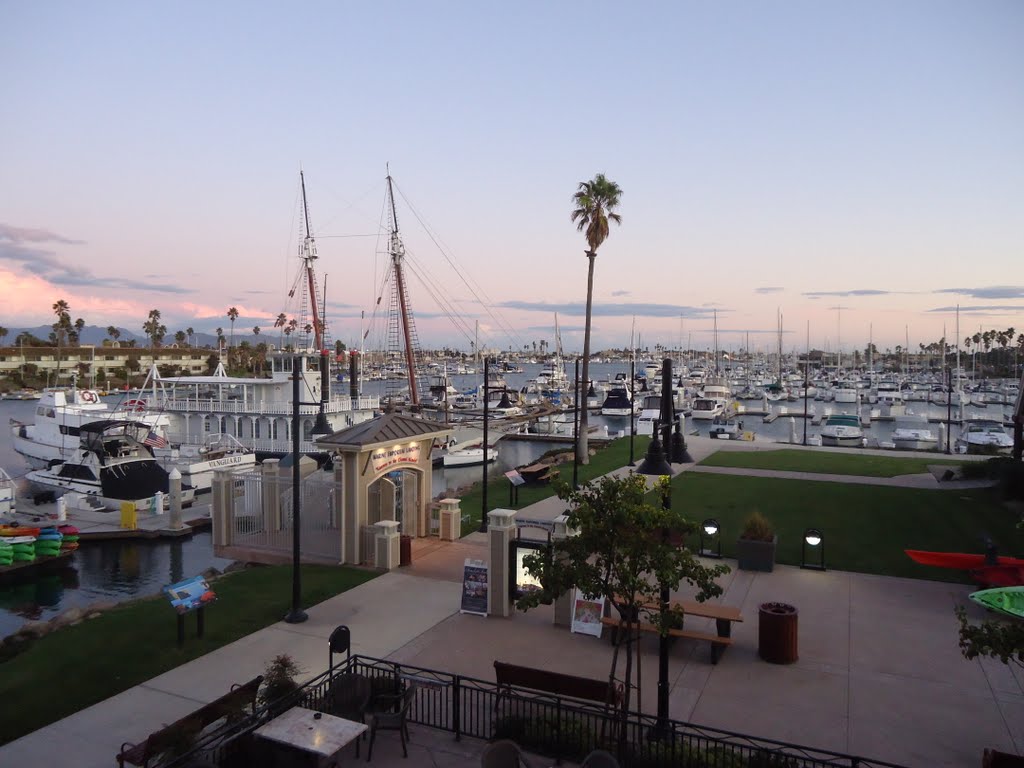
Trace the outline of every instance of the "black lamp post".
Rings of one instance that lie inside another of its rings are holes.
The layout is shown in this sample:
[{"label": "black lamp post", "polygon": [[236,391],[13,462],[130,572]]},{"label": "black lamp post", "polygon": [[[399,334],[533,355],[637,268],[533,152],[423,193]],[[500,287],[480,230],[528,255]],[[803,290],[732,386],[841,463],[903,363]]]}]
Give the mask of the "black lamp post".
[{"label": "black lamp post", "polygon": [[[668,674],[668,635],[663,631],[659,636],[659,659],[657,693],[657,721],[651,737],[656,739],[662,737],[668,730],[669,693]],[[648,446],[646,456],[637,469],[639,474],[661,477],[666,476],[671,477],[672,469],[664,455],[659,434],[659,423],[655,420],[651,441]],[[665,626],[670,597],[668,584],[660,583],[659,609],[662,627]],[[666,511],[671,509],[671,485],[662,496],[662,506]],[[669,540],[669,529],[663,526],[661,533],[663,544]]]},{"label": "black lamp post", "polygon": [[635,466],[634,442],[635,436],[636,417],[635,410],[635,354],[631,360],[630,383],[630,394],[631,406],[633,410],[630,420],[630,443],[629,466]]},{"label": "black lamp post", "polygon": [[483,416],[483,450],[482,505],[481,520],[478,531],[482,533],[488,533],[488,480],[487,476],[489,452],[488,440],[489,414],[489,357],[484,357],[484,393]]},{"label": "black lamp post", "polygon": [[578,467],[580,459],[579,444],[579,413],[580,403],[579,358],[577,357],[575,361],[574,380],[574,414],[573,437],[574,446],[573,457],[573,489],[578,489]]},{"label": "black lamp post", "polygon": [[[826,570],[825,557],[824,537],[821,531],[815,528],[809,528],[804,531],[801,555],[801,568],[812,570]],[[817,562],[809,562],[808,557],[808,546],[813,551],[817,553]]]},{"label": "black lamp post", "polygon": [[293,359],[292,381],[293,385],[292,451],[293,508],[292,513],[293,521],[292,607],[283,620],[287,623],[301,623],[307,620],[308,616],[301,608],[300,544],[301,475],[300,460],[300,379],[302,371],[303,358],[296,355]]},{"label": "black lamp post", "polygon": [[952,447],[950,442],[951,436],[951,417],[952,395],[953,390],[952,385],[952,369],[947,367],[947,409],[946,432],[946,454],[952,454]]}]

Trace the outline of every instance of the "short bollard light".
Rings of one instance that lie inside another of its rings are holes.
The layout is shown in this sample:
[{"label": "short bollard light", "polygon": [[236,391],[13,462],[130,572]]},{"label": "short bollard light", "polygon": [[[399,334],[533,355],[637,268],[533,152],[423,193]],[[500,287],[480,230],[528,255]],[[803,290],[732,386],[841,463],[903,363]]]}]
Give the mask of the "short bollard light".
[{"label": "short bollard light", "polygon": [[[825,559],[824,537],[821,531],[815,528],[807,528],[804,533],[802,545],[801,568],[813,570],[826,570]],[[817,562],[808,562],[808,547],[811,551],[812,557]],[[813,556],[816,552],[816,558]]]},{"label": "short bollard light", "polygon": [[[699,555],[712,558],[722,558],[721,545],[720,526],[718,521],[712,517],[704,520],[700,527],[699,536]],[[712,545],[717,541],[717,548],[712,549]],[[706,538],[709,546],[705,547],[705,540]]]}]

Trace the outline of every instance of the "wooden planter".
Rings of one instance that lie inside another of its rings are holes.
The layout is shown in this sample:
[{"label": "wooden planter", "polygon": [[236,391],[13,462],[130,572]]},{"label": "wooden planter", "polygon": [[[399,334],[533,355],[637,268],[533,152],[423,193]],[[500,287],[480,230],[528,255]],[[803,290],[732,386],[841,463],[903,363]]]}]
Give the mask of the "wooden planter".
[{"label": "wooden planter", "polygon": [[741,570],[746,570],[766,572],[773,572],[777,543],[777,534],[770,542],[746,539],[737,539],[737,551],[738,565]]}]

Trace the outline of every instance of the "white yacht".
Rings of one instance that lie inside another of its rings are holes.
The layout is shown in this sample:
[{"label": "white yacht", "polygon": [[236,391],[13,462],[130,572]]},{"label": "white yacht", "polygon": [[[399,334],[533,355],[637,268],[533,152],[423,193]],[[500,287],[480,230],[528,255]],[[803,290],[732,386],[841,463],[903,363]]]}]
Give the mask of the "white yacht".
[{"label": "white yacht", "polygon": [[731,394],[730,388],[723,377],[710,377],[705,380],[700,395],[693,399],[691,418],[698,420],[711,420],[727,411]]},{"label": "white yacht", "polygon": [[854,382],[850,381],[840,381],[835,384],[832,389],[832,400],[838,404],[857,404],[859,397],[859,392]]},{"label": "white yacht", "polygon": [[174,447],[170,445],[153,444],[155,440],[148,438],[155,459],[166,469],[178,469],[182,476],[183,483],[192,486],[197,495],[211,491],[213,475],[215,471],[228,471],[233,473],[248,472],[256,468],[257,460],[256,454],[244,446],[235,438],[227,434],[216,434],[210,436],[202,447],[189,445]]},{"label": "white yacht", "polygon": [[[46,468],[29,472],[26,477],[32,487],[62,495],[68,492],[80,493],[90,497],[101,506],[117,510],[123,501],[133,502],[140,511],[154,512],[157,492],[164,493],[163,506],[169,506],[169,472],[159,465],[143,441],[152,431],[146,423],[121,420],[103,420],[81,425],[80,430],[80,447],[71,458]],[[183,483],[183,502],[190,505],[194,498],[194,490]]]},{"label": "white yacht", "polygon": [[11,419],[13,448],[24,457],[32,469],[42,469],[54,463],[72,458],[80,448],[80,431],[83,425],[104,420],[129,418],[134,421],[144,423],[161,438],[165,438],[169,422],[166,416],[139,410],[138,400],[129,400],[113,406],[102,400],[98,391],[74,387],[46,388],[36,406],[34,423],[28,424]]},{"label": "white yacht", "polygon": [[601,407],[601,415],[607,417],[631,417],[634,411],[634,405],[630,397],[629,391],[624,387],[613,387],[608,393]]},{"label": "white yacht", "polygon": [[967,425],[957,438],[955,445],[958,453],[979,454],[1002,454],[1009,453],[1013,447],[1013,438],[998,422],[975,422]]},{"label": "white yacht", "polygon": [[854,414],[833,414],[828,417],[821,429],[821,437],[822,445],[829,446],[862,447],[864,442],[864,437],[858,416]]},{"label": "white yacht", "polygon": [[928,423],[925,418],[916,419],[898,420],[890,439],[896,449],[905,450],[934,450],[937,446],[938,438],[935,432],[928,428]]}]

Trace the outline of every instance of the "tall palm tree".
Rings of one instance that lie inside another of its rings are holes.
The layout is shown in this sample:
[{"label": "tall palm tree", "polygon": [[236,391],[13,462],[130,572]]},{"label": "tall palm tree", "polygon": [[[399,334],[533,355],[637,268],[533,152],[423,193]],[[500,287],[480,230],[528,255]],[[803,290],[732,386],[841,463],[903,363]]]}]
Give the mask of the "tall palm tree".
[{"label": "tall palm tree", "polygon": [[190,348],[192,345],[192,339],[194,335],[194,330],[192,327],[188,327],[186,330],[188,341]]},{"label": "tall palm tree", "polygon": [[258,326],[253,327],[253,332],[254,336],[259,337],[261,330],[262,329]]},{"label": "tall palm tree", "polygon": [[77,318],[74,324],[76,340],[77,343],[81,344],[81,338],[82,332],[86,324],[83,318]]},{"label": "tall palm tree", "polygon": [[1,341],[7,336],[9,332],[7,328],[0,326],[0,341]]},{"label": "tall palm tree", "polygon": [[121,334],[119,329],[115,326],[112,325],[107,327],[106,332],[109,337],[114,341],[118,341],[117,340]]},{"label": "tall palm tree", "polygon": [[57,318],[57,322],[53,325],[55,334],[57,346],[56,382],[59,386],[61,353],[61,347],[64,340],[67,329],[70,328],[70,320],[69,313],[70,307],[67,301],[61,299],[53,304],[52,308]]},{"label": "tall palm tree", "polygon": [[[578,231],[584,232],[588,247],[585,254],[588,260],[588,275],[582,372],[580,387],[582,394],[587,391],[589,380],[594,264],[597,251],[609,235],[609,220],[621,225],[621,217],[615,210],[619,204],[622,193],[621,187],[601,174],[597,174],[592,180],[580,182],[573,198],[574,207],[570,219],[577,224]],[[588,410],[585,406],[580,409],[579,434],[576,449],[578,462],[589,464]]]},{"label": "tall palm tree", "polygon": [[284,332],[283,330],[288,321],[285,313],[280,313],[275,320],[274,325],[275,328],[281,328],[282,330],[280,338],[280,345],[283,346],[283,340]]},{"label": "tall palm tree", "polygon": [[177,344],[181,345],[185,343],[187,336],[186,332],[180,330],[175,333],[175,340]]},{"label": "tall palm tree", "polygon": [[239,315],[239,313],[236,307],[232,306],[227,310],[227,316],[231,323],[231,340],[229,346],[233,346],[233,332],[234,324]]}]

